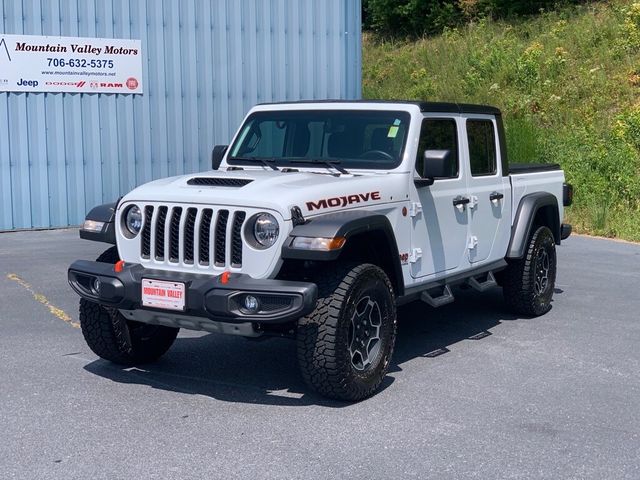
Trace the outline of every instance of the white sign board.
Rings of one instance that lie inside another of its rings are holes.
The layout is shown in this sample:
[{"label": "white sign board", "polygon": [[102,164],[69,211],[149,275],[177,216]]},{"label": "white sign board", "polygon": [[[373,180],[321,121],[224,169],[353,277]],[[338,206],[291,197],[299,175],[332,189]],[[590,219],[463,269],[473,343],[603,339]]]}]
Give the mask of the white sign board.
[{"label": "white sign board", "polygon": [[142,77],[142,57],[141,40],[17,35],[0,34],[0,91],[25,92],[58,92],[143,94]]}]

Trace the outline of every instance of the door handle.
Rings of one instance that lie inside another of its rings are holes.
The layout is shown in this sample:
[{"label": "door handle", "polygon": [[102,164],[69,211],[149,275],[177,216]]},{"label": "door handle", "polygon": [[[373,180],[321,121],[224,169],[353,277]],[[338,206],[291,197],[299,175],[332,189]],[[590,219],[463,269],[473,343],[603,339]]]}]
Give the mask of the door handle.
[{"label": "door handle", "polygon": [[504,194],[496,192],[493,192],[489,197],[492,202],[500,200],[504,198]]},{"label": "door handle", "polygon": [[453,205],[456,207],[460,206],[464,206],[470,203],[470,198],[460,196],[453,199]]}]

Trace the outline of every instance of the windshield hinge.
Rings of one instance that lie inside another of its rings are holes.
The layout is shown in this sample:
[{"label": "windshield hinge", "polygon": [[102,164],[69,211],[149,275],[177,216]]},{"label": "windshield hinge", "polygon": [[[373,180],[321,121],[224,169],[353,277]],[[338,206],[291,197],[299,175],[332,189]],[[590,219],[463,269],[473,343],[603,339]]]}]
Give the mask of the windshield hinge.
[{"label": "windshield hinge", "polygon": [[422,250],[419,248],[413,248],[409,257],[409,262],[412,263],[416,263],[422,256]]},{"label": "windshield hinge", "polygon": [[422,207],[421,203],[413,202],[410,207],[409,212],[411,217],[415,217],[420,214],[422,213]]}]

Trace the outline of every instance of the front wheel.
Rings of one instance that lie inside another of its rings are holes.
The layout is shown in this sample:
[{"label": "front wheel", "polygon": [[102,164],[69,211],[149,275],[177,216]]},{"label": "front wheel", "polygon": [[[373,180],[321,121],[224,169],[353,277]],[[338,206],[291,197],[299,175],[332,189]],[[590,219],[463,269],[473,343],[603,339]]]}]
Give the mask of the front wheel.
[{"label": "front wheel", "polygon": [[297,346],[299,365],[305,382],[320,394],[335,399],[357,401],[372,395],[379,387],[387,372],[395,343],[397,320],[393,288],[386,274],[378,267],[369,263],[336,268],[332,272],[324,271],[318,281],[319,297],[315,311],[299,320],[297,331]]},{"label": "front wheel", "polygon": [[[130,366],[154,361],[164,354],[172,345],[179,331],[178,328],[146,324],[128,320],[116,309],[105,307],[81,298],[79,316],[82,332],[86,342],[92,351],[100,357],[115,363]],[[118,253],[116,247],[111,247],[98,257],[96,261],[113,264],[119,260]]]},{"label": "front wheel", "polygon": [[529,241],[524,257],[511,263],[504,271],[502,280],[503,292],[506,303],[517,313],[532,316],[540,316],[550,311],[555,285],[557,260],[556,256],[555,241],[551,230],[544,225],[535,230]]}]

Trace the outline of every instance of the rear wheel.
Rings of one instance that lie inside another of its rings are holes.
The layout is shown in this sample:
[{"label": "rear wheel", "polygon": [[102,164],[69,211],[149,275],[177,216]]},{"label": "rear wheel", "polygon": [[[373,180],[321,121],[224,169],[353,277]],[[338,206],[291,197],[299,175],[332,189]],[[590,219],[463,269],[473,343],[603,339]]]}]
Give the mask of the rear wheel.
[{"label": "rear wheel", "polygon": [[555,286],[557,260],[556,259],[555,241],[551,230],[544,225],[536,229],[529,241],[524,257],[520,260],[512,261],[504,271],[502,278],[503,290],[505,301],[515,312],[532,316],[538,316],[547,313],[550,309]]},{"label": "rear wheel", "polygon": [[[164,354],[172,345],[180,329],[164,326],[150,325],[125,319],[118,310],[102,306],[81,298],[80,303],[80,322],[83,335],[88,345],[95,354],[104,359],[123,365],[132,365],[152,362]],[[107,263],[116,263],[119,259],[117,247],[111,247],[98,257],[96,261]]]},{"label": "rear wheel", "polygon": [[379,387],[387,372],[395,343],[396,331],[396,314],[394,293],[388,277],[379,267],[369,264],[347,266],[324,272],[318,280],[319,298],[315,311],[298,321],[297,346],[299,364],[304,380],[312,388],[327,397],[344,400],[357,401],[372,395]]}]

